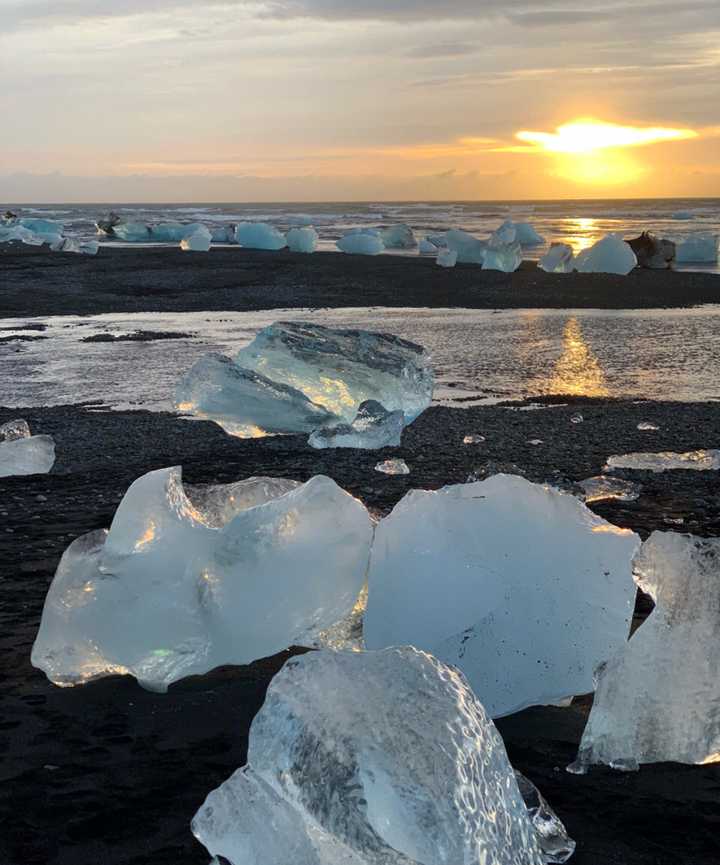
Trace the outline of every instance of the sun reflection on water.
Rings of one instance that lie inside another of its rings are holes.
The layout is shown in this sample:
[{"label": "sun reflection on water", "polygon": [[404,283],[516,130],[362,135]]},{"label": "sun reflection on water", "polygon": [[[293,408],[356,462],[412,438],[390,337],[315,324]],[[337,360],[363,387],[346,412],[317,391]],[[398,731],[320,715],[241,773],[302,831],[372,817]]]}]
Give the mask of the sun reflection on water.
[{"label": "sun reflection on water", "polygon": [[605,375],[596,356],[592,352],[585,341],[579,322],[576,317],[570,317],[566,323],[563,334],[563,352],[556,363],[548,389],[548,393],[593,396],[606,396],[610,393],[605,380]]}]

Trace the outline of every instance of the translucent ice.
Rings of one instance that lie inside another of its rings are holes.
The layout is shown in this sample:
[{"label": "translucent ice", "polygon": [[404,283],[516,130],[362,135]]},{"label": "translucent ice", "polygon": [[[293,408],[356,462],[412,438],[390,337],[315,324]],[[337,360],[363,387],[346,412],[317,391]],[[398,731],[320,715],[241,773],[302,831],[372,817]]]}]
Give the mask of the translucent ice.
[{"label": "translucent ice", "polygon": [[410,474],[410,470],[406,462],[402,459],[389,459],[379,463],[375,466],[375,470],[384,474],[393,475],[405,475]]},{"label": "translucent ice", "polygon": [[14,221],[14,224],[31,232],[35,235],[40,237],[47,242],[51,242],[58,237],[62,235],[64,227],[62,223],[50,220],[39,218],[29,218],[23,217]]},{"label": "translucent ice", "polygon": [[456,250],[448,249],[440,249],[437,253],[436,263],[440,266],[446,268],[454,268],[458,259],[458,253]]},{"label": "translucent ice", "polygon": [[575,851],[576,843],[569,836],[563,824],[534,784],[525,776],[516,769],[515,778],[536,832],[537,840],[541,850],[544,862],[548,865],[562,865],[569,860]]},{"label": "translucent ice", "polygon": [[112,234],[119,239],[129,242],[149,242],[151,239],[151,231],[147,224],[135,222],[122,222],[115,224],[112,228]]},{"label": "translucent ice", "polygon": [[399,410],[389,412],[379,403],[373,400],[367,400],[359,406],[357,415],[352,424],[341,424],[337,426],[321,428],[313,432],[307,442],[314,448],[321,449],[342,447],[368,449],[376,449],[389,446],[400,446],[401,436],[405,424],[404,413]]},{"label": "translucent ice", "polygon": [[174,222],[168,223],[159,223],[150,227],[151,236],[153,241],[172,243],[179,243],[184,239],[191,236],[201,229],[207,230],[204,226],[199,223],[185,224]]},{"label": "translucent ice", "polygon": [[629,245],[621,238],[615,235],[607,235],[589,248],[580,252],[575,259],[575,269],[582,273],[606,273],[626,275],[637,265],[637,258]]},{"label": "translucent ice", "polygon": [[424,653],[409,647],[376,652],[317,652],[291,659],[271,682],[264,705],[251,724],[247,764],[209,795],[192,822],[192,832],[211,854],[238,865],[452,865],[484,862],[488,865],[540,865],[544,862],[535,832],[498,732],[459,673]]},{"label": "translucent ice", "polygon": [[678,263],[716,263],[718,260],[718,244],[719,238],[717,235],[705,234],[699,234],[689,237],[677,245],[676,259]]},{"label": "translucent ice", "polygon": [[536,704],[544,704],[593,690],[593,670],[627,639],[635,594],[630,562],[640,538],[601,519],[576,498],[515,476],[495,475],[484,481],[446,487],[436,492],[412,490],[378,526],[370,564],[368,605],[364,624],[366,645],[371,649],[392,645],[413,644],[460,668],[491,715],[500,716]]},{"label": "translucent ice", "polygon": [[212,238],[210,231],[205,226],[201,226],[192,233],[184,237],[180,243],[180,247],[183,251],[206,252],[210,249]]},{"label": "translucent ice", "polygon": [[720,761],[720,680],[717,673],[720,668],[720,608],[717,602],[720,571],[720,542],[676,533],[653,532],[635,560],[635,579],[640,589],[652,597],[657,606],[626,645],[620,646],[600,671],[596,694],[580,747],[575,772],[598,763],[629,769],[652,762],[708,763]]},{"label": "translucent ice", "polygon": [[486,248],[482,268],[495,270],[505,272],[515,272],[522,262],[522,249],[520,243],[516,241],[509,243],[503,243],[497,240],[491,240]]},{"label": "translucent ice", "polygon": [[380,231],[380,237],[386,249],[409,249],[414,248],[418,245],[413,232],[409,225],[400,223],[389,227]]},{"label": "translucent ice", "polygon": [[550,248],[547,253],[541,257],[538,263],[538,267],[547,272],[552,273],[571,273],[574,269],[574,255],[572,247],[567,244],[561,243],[552,243]]},{"label": "translucent ice", "polygon": [[236,239],[237,243],[245,247],[250,248],[268,250],[280,250],[286,246],[286,236],[273,226],[265,223],[259,223],[243,222],[238,225],[236,229]]},{"label": "translucent ice", "polygon": [[485,442],[485,437],[481,435],[475,434],[469,434],[464,436],[463,443],[467,445],[468,444],[477,444]]},{"label": "translucent ice", "polygon": [[516,231],[516,240],[524,247],[530,247],[540,245],[545,242],[544,238],[540,235],[530,223],[512,223]]},{"label": "translucent ice", "polygon": [[46,238],[28,229],[16,224],[6,225],[0,223],[0,243],[20,242],[27,245],[38,246],[48,242]]},{"label": "translucent ice", "polygon": [[219,226],[211,228],[211,237],[213,243],[219,243],[228,244],[236,242],[236,229],[237,227],[234,223],[226,226]]},{"label": "translucent ice", "polygon": [[678,469],[703,470],[720,470],[720,450],[698,450],[684,453],[663,452],[653,453],[633,453],[609,457],[605,467],[606,472],[618,469],[632,469],[656,472]]},{"label": "translucent ice", "polygon": [[599,475],[579,481],[579,485],[584,491],[584,501],[588,503],[605,500],[633,501],[639,498],[641,487],[629,481],[604,475]]},{"label": "translucent ice", "polygon": [[269,433],[311,432],[321,426],[339,423],[340,417],[322,405],[312,401],[299,390],[286,384],[272,380],[252,370],[241,367],[227,357],[217,354],[202,356],[184,377],[176,389],[175,404],[179,410],[216,421],[232,434],[241,437],[256,437]]},{"label": "translucent ice", "polygon": [[485,251],[487,247],[487,241],[482,240],[467,232],[457,229],[449,230],[445,235],[445,240],[448,249],[457,253],[456,261],[462,263],[469,263],[482,264],[485,257]]},{"label": "translucent ice", "polygon": [[650,422],[641,422],[637,425],[637,429],[641,431],[655,431],[659,430],[659,426],[656,425]]},{"label": "translucent ice", "polygon": [[200,491],[196,502],[191,489],[184,490],[179,467],[145,474],[130,487],[117,510],[109,532],[97,531],[76,539],[64,553],[46,599],[40,629],[32,651],[32,663],[58,685],[77,685],[102,676],[119,673],[134,675],[146,688],[161,691],[185,676],[203,673],[221,664],[246,664],[292,645],[312,644],[316,636],[350,614],[364,584],[372,534],[371,522],[365,507],[326,477],[317,476],[299,487],[295,482],[261,478]]},{"label": "translucent ice", "polygon": [[46,435],[32,435],[29,426],[25,420],[18,419],[7,422],[0,427],[0,477],[15,476],[22,476],[49,473],[55,461],[55,446],[52,436]]},{"label": "translucent ice", "polygon": [[436,245],[426,238],[420,240],[418,246],[418,250],[420,254],[425,255],[436,255],[438,252],[438,248]]},{"label": "translucent ice", "polygon": [[305,253],[311,253],[315,251],[318,241],[318,235],[313,227],[304,227],[298,228],[297,227],[289,230],[287,234],[287,245],[291,251]]},{"label": "translucent ice", "polygon": [[374,255],[380,254],[385,249],[382,239],[375,234],[365,233],[353,232],[347,234],[337,241],[336,245],[340,251],[351,254]]}]

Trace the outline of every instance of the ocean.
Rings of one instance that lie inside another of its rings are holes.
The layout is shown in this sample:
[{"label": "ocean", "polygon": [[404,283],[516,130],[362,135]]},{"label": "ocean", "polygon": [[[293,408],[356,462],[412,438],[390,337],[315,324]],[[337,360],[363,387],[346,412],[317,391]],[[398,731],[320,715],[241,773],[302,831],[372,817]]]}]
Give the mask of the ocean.
[{"label": "ocean", "polygon": [[[538,258],[552,241],[568,242],[578,252],[609,232],[618,232],[629,238],[648,230],[673,240],[681,240],[697,232],[720,234],[720,198],[709,199],[603,200],[520,202],[516,201],[450,202],[307,203],[237,204],[70,204],[26,205],[0,204],[0,210],[9,209],[22,216],[48,218],[62,223],[67,235],[84,239],[96,238],[95,219],[112,209],[127,220],[151,223],[168,222],[200,222],[212,227],[244,221],[270,222],[283,231],[309,219],[320,235],[319,250],[335,249],[335,241],[350,229],[361,227],[384,227],[397,223],[409,223],[418,237],[458,227],[481,237],[489,235],[505,218],[531,222],[546,241],[545,245],[526,251],[527,258]],[[688,265],[682,269],[720,272],[720,264]],[[102,240],[118,246],[119,241]]]}]

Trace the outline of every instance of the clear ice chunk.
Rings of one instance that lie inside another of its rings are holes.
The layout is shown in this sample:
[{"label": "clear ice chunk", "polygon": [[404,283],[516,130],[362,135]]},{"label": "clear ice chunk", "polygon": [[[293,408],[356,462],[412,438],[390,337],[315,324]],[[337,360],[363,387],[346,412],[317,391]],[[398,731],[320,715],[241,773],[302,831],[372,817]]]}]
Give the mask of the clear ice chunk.
[{"label": "clear ice chunk", "polygon": [[133,483],[118,507],[109,532],[99,531],[78,538],[65,551],[49,590],[31,660],[57,685],[72,686],[109,674],[132,674],[144,687],[162,692],[176,680],[226,664],[246,664],[294,645],[312,645],[318,636],[351,614],[365,581],[373,528],[366,508],[327,477],[317,476],[301,486],[289,481],[258,479],[199,491],[194,501],[183,487],[179,467],[150,472]]},{"label": "clear ice chunk", "polygon": [[53,467],[55,460],[55,445],[52,436],[46,435],[32,435],[27,421],[19,418],[0,425],[0,477],[17,476],[23,476],[48,473]]},{"label": "clear ice chunk", "polygon": [[575,497],[518,477],[500,474],[481,482],[446,487],[438,491],[412,490],[377,527],[368,580],[369,590],[364,632],[367,648],[412,644],[461,669],[490,714],[494,717],[593,691],[593,670],[627,640],[635,597],[630,562],[641,541],[636,534],[610,524],[592,512]]},{"label": "clear ice chunk", "polygon": [[583,500],[588,504],[596,501],[613,500],[626,502],[636,500],[640,497],[641,487],[633,482],[605,475],[599,475],[579,481],[579,485],[584,491]]},{"label": "clear ice chunk", "polygon": [[432,242],[429,239],[425,238],[420,240],[418,246],[418,250],[421,255],[437,255],[438,251],[438,247]]},{"label": "clear ice chunk", "polygon": [[319,238],[318,234],[312,226],[291,228],[287,233],[286,238],[289,249],[294,252],[307,253],[311,253],[316,250]]},{"label": "clear ice chunk", "polygon": [[530,223],[511,223],[515,229],[516,233],[516,240],[524,247],[531,247],[543,244],[545,240]]},{"label": "clear ice chunk", "polygon": [[468,263],[483,264],[488,243],[463,230],[453,229],[445,233],[444,237],[446,245],[448,249],[457,253],[456,261],[460,263]]},{"label": "clear ice chunk", "polygon": [[375,466],[375,470],[384,474],[391,475],[405,475],[410,474],[410,469],[404,459],[390,459],[380,462]]},{"label": "clear ice chunk", "polygon": [[446,268],[454,268],[458,260],[458,253],[456,250],[443,248],[437,252],[436,263],[440,266]]},{"label": "clear ice chunk", "polygon": [[285,235],[273,226],[265,223],[242,222],[236,227],[236,242],[242,246],[248,248],[277,251],[284,248],[287,244]]},{"label": "clear ice chunk", "polygon": [[547,272],[552,273],[571,273],[574,269],[574,255],[573,248],[568,244],[556,242],[551,244],[550,249],[538,260],[538,267]]},{"label": "clear ice chunk", "polygon": [[659,426],[654,424],[650,422],[639,422],[636,428],[640,431],[655,431],[659,430]]},{"label": "clear ice chunk", "polygon": [[379,235],[386,249],[410,249],[414,248],[418,245],[413,232],[410,226],[406,224],[400,223],[381,230]]},{"label": "clear ice chunk", "polygon": [[385,248],[382,239],[377,234],[362,232],[350,232],[338,240],[336,243],[337,248],[342,252],[350,254],[365,255],[377,255],[383,252]]},{"label": "clear ice chunk", "polygon": [[640,764],[670,761],[689,764],[720,762],[720,727],[718,711],[720,704],[720,642],[720,608],[717,602],[720,553],[720,540],[673,533],[654,532],[642,547],[635,561],[635,579],[639,588],[654,599],[656,607],[627,643],[619,647],[599,672],[595,697],[574,768],[582,772],[593,764],[604,764],[627,770],[637,769]]},{"label": "clear ice chunk", "polygon": [[543,861],[548,865],[564,865],[572,856],[576,847],[575,841],[570,838],[564,825],[534,784],[524,775],[515,769],[515,778],[529,815],[536,832],[537,841],[542,853]]},{"label": "clear ice chunk", "polygon": [[504,243],[493,238],[486,248],[482,268],[483,270],[491,269],[503,272],[513,272],[518,269],[522,262],[523,258],[521,245],[517,240],[509,243]]},{"label": "clear ice chunk", "polygon": [[151,239],[151,231],[149,226],[145,223],[121,221],[112,227],[112,235],[126,242],[149,242]]},{"label": "clear ice chunk", "polygon": [[589,248],[582,251],[576,256],[574,266],[579,273],[606,273],[622,275],[626,275],[637,266],[637,257],[627,242],[617,235],[610,234],[598,241]]},{"label": "clear ice chunk", "polygon": [[205,226],[201,226],[192,233],[184,237],[180,242],[180,247],[183,251],[206,252],[210,250],[212,240],[212,236],[209,230]]},{"label": "clear ice chunk", "polygon": [[463,443],[467,445],[470,444],[477,444],[485,442],[487,440],[484,436],[477,434],[469,434],[464,436]]},{"label": "clear ice chunk", "polygon": [[357,415],[352,423],[318,429],[310,435],[308,442],[315,449],[338,448],[376,449],[388,446],[399,446],[405,422],[403,411],[397,410],[389,413],[378,401],[367,400],[359,406]]},{"label": "clear ice chunk", "polygon": [[681,263],[716,263],[718,260],[718,245],[720,236],[709,234],[699,234],[687,237],[684,241],[678,243],[676,250],[676,262]]},{"label": "clear ice chunk", "polygon": [[270,684],[265,703],[251,725],[247,763],[207,797],[192,821],[192,832],[211,854],[238,865],[430,865],[483,862],[494,865],[543,865],[536,834],[499,734],[459,672],[411,646],[375,652],[314,652],[289,660]]},{"label": "clear ice chunk", "polygon": [[651,471],[656,473],[675,469],[698,470],[720,470],[720,450],[713,450],[700,450],[682,453],[667,452],[649,453],[634,453],[609,456],[604,471],[612,471],[618,469],[630,469]]}]

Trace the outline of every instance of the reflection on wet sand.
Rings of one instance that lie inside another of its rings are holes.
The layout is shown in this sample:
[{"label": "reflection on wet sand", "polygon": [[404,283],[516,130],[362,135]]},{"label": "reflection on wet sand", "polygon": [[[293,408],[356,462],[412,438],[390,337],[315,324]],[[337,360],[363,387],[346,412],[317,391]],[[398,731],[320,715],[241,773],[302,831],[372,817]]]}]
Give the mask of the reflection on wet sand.
[{"label": "reflection on wet sand", "polygon": [[609,390],[606,385],[605,375],[596,356],[592,352],[585,341],[578,319],[572,316],[566,323],[563,334],[563,353],[556,362],[547,392],[555,394],[567,394],[591,396],[609,396]]}]

